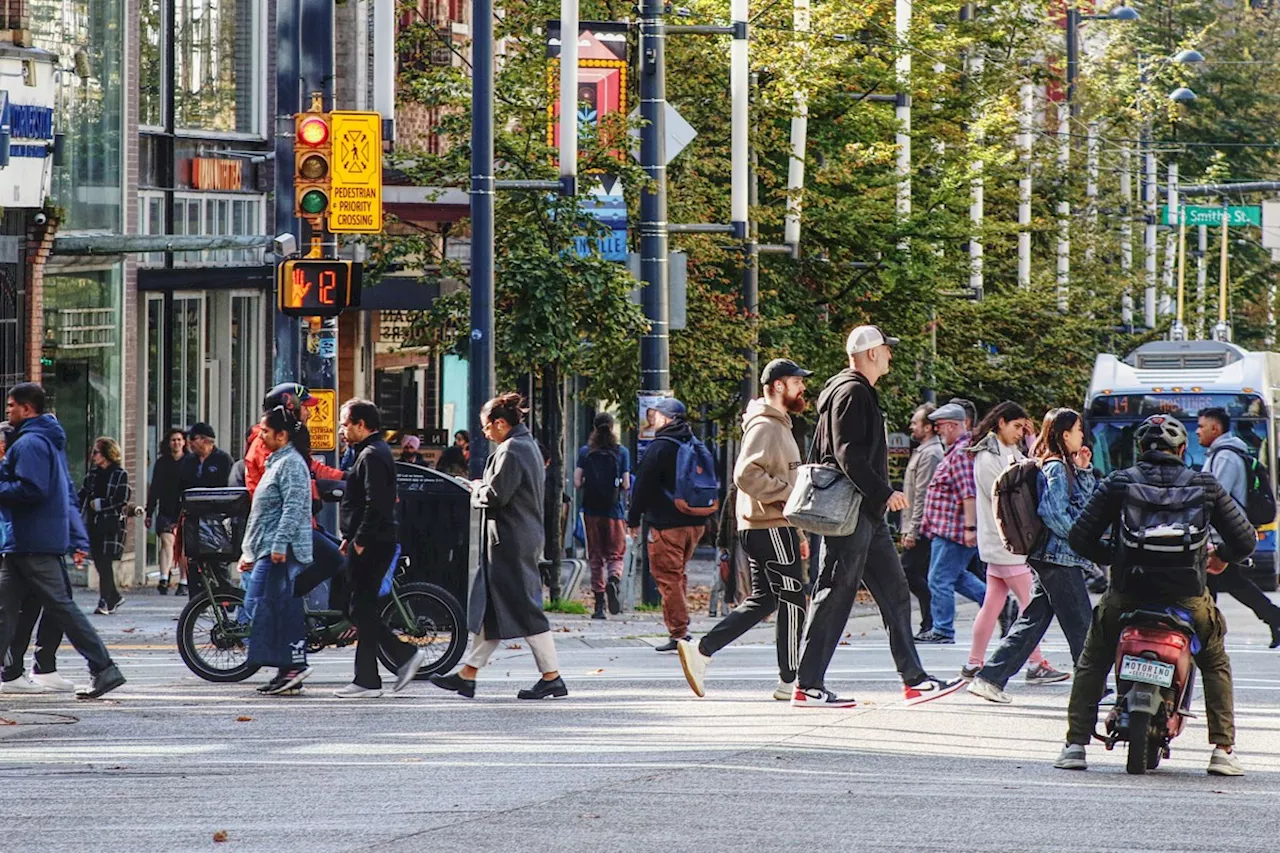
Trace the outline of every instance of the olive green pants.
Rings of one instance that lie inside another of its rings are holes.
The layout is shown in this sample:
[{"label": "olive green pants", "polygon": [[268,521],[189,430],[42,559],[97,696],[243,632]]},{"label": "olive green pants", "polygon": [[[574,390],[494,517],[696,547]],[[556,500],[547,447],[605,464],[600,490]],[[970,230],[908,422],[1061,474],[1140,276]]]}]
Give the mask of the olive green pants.
[{"label": "olive green pants", "polygon": [[[1068,711],[1067,743],[1087,745],[1097,725],[1098,704],[1102,697],[1108,672],[1114,667],[1122,614],[1143,607],[1153,609],[1152,603],[1145,599],[1108,591],[1095,608],[1083,651],[1076,666]],[[1226,623],[1207,591],[1197,597],[1165,602],[1188,613],[1203,648],[1194,658],[1202,677],[1210,743],[1228,747],[1234,744],[1233,697],[1230,662],[1224,647]]]}]

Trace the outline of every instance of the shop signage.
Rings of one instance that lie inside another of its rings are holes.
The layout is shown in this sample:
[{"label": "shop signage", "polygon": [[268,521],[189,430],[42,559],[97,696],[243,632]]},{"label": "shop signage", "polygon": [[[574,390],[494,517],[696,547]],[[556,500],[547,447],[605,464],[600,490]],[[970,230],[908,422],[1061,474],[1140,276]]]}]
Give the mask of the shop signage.
[{"label": "shop signage", "polygon": [[0,208],[40,208],[51,194],[52,169],[48,167],[54,138],[54,77],[53,54],[15,49],[0,56],[0,78],[4,78],[4,87],[0,89],[0,128],[8,134],[8,161],[0,180]]},{"label": "shop signage", "polygon": [[379,233],[383,226],[382,185],[382,119],[380,113],[360,111],[335,111],[331,113],[333,159],[332,188],[328,218],[328,229],[334,233]]},{"label": "shop signage", "polygon": [[205,190],[243,190],[243,173],[242,162],[237,159],[194,158],[190,160],[191,166],[191,186],[196,189]]}]

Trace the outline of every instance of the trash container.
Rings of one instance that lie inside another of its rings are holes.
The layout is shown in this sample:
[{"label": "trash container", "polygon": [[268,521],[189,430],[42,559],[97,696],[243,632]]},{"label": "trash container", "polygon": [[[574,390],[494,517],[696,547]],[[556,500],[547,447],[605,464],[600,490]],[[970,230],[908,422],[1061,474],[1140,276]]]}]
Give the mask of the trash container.
[{"label": "trash container", "polygon": [[398,501],[397,507],[401,553],[409,562],[407,573],[409,580],[434,583],[451,592],[466,611],[469,588],[471,524],[470,489],[464,481],[436,470],[413,464],[399,462],[397,466]]}]

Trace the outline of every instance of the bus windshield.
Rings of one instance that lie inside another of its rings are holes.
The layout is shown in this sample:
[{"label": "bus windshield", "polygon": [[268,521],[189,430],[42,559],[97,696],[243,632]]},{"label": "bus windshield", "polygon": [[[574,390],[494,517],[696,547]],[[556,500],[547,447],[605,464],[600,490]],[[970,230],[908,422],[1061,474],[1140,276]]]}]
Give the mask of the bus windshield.
[{"label": "bus windshield", "polygon": [[[1091,431],[1093,440],[1093,466],[1105,474],[1132,466],[1135,459],[1134,432],[1142,420],[1124,419],[1093,420]],[[1267,424],[1265,420],[1232,419],[1231,433],[1242,439],[1254,455],[1266,459]],[[1207,449],[1199,445],[1196,436],[1197,420],[1180,418],[1189,433],[1188,447],[1185,459],[1188,465],[1197,469],[1203,466]]]}]

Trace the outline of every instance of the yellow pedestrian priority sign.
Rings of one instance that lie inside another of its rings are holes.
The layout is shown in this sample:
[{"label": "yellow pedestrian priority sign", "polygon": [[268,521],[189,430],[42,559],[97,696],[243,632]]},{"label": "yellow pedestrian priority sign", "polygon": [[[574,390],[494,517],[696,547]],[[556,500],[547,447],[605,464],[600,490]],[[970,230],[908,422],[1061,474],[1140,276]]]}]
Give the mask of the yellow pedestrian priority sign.
[{"label": "yellow pedestrian priority sign", "polygon": [[336,391],[332,389],[311,388],[309,394],[318,401],[308,421],[312,449],[318,451],[335,451],[337,447],[337,414]]},{"label": "yellow pedestrian priority sign", "polygon": [[332,123],[332,148],[333,158],[332,189],[328,219],[329,230],[334,233],[378,233],[383,227],[382,187],[382,121],[380,113],[363,111],[335,111],[330,114]]}]

